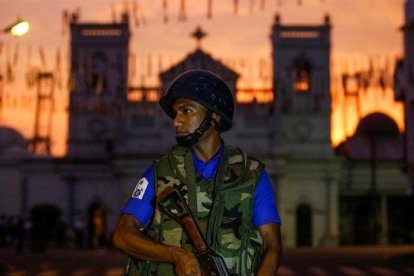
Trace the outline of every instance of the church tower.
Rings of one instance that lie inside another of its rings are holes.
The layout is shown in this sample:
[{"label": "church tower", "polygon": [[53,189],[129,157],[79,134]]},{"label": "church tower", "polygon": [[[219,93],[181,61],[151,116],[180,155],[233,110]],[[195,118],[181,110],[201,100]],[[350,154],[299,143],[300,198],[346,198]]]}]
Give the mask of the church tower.
[{"label": "church tower", "polygon": [[77,18],[73,19],[70,25],[71,37],[71,64],[69,114],[68,150],[67,155],[71,157],[102,157],[109,156],[114,149],[115,141],[122,131],[123,119],[125,107],[127,100],[127,80],[129,32],[128,17],[124,15],[121,23],[103,24],[95,24],[78,23]]},{"label": "church tower", "polygon": [[279,205],[281,215],[284,219],[284,228],[286,232],[295,234],[285,238],[283,242],[287,246],[313,246],[336,245],[338,241],[338,225],[337,221],[338,207],[338,173],[340,169],[340,161],[334,157],[330,142],[330,121],[331,109],[330,86],[330,34],[331,28],[330,19],[327,15],[322,25],[282,25],[277,14],[272,34],[274,85],[275,100],[274,104],[275,149],[277,153],[280,173],[277,178],[278,196],[282,199]]},{"label": "church tower", "polygon": [[321,152],[331,152],[330,139],[330,115],[331,109],[330,86],[330,33],[331,27],[329,15],[325,17],[325,22],[321,25],[281,25],[280,16],[276,15],[272,33],[273,55],[274,84],[276,119],[280,131],[277,140],[277,147],[293,154],[297,153],[301,155],[307,154],[320,156]]},{"label": "church tower", "polygon": [[411,193],[414,193],[414,58],[413,54],[414,48],[414,0],[408,0],[405,4],[405,24],[401,29],[403,33],[404,43],[404,58],[398,61],[396,65],[394,88],[396,99],[404,103],[405,129],[405,154],[408,176],[410,183]]}]

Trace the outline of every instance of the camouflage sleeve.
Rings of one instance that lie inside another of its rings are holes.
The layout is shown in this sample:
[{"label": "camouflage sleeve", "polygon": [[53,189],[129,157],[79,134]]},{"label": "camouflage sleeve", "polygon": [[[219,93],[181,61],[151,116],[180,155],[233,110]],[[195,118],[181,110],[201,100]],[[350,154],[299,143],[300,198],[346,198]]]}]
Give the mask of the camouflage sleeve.
[{"label": "camouflage sleeve", "polygon": [[253,199],[253,225],[257,228],[262,225],[269,223],[282,223],[277,209],[277,204],[275,194],[273,187],[272,182],[266,170],[262,170],[259,177],[254,194]]},{"label": "camouflage sleeve", "polygon": [[138,182],[135,187],[133,191],[130,199],[122,210],[122,213],[128,214],[132,216],[143,226],[147,226],[151,219],[153,215],[154,211],[153,200],[155,196],[154,166],[152,164],[146,171],[142,177]]}]

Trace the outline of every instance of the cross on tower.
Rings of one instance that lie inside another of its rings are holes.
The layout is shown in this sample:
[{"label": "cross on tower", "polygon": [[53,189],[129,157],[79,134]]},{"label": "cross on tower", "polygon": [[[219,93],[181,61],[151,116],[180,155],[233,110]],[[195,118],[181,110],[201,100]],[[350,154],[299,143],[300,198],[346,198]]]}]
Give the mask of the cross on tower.
[{"label": "cross on tower", "polygon": [[208,35],[207,34],[207,33],[203,31],[201,27],[199,25],[193,33],[191,33],[191,36],[195,38],[197,42],[197,48],[200,48],[201,46],[201,40]]}]

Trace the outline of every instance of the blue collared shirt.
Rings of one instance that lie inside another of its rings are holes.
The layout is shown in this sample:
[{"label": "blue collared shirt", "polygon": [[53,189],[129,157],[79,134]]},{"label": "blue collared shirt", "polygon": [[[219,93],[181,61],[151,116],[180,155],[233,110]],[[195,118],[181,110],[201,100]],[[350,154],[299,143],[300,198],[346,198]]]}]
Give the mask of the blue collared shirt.
[{"label": "blue collared shirt", "polygon": [[[153,204],[155,196],[155,174],[153,164],[146,171],[136,186],[130,199],[122,210],[122,212],[130,215],[139,221],[141,225],[145,226],[149,224],[153,215],[155,206]],[[253,224],[256,228],[269,223],[282,223],[278,213],[275,195],[273,188],[272,182],[267,172],[263,170],[260,175],[253,196],[253,216],[252,218]],[[193,160],[195,169],[203,178],[208,179],[214,178],[217,172],[221,158],[223,154],[223,144],[219,150],[213,158],[206,162],[200,160],[193,150]]]}]

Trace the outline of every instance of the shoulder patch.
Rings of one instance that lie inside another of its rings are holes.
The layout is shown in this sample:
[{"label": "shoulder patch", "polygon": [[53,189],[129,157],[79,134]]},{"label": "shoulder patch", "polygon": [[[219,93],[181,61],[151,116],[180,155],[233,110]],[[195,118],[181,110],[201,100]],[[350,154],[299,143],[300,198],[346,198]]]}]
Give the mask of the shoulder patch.
[{"label": "shoulder patch", "polygon": [[148,185],[148,180],[144,177],[139,180],[132,194],[132,196],[133,198],[142,199],[144,195]]}]

